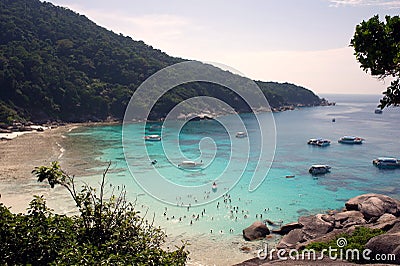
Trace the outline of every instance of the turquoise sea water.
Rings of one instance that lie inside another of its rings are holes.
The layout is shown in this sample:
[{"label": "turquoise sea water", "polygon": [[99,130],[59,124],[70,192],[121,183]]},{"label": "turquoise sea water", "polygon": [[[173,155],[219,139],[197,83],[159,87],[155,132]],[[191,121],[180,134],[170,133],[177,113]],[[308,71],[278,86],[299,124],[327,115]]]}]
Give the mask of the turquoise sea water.
[{"label": "turquoise sea water", "polygon": [[[218,184],[218,190],[223,190],[223,196],[208,203],[195,206],[211,196],[212,190],[201,195],[181,194],[175,191],[164,191],[175,196],[176,203],[168,204],[149,196],[135,181],[128,169],[122,146],[120,125],[81,128],[70,133],[69,138],[85,138],[101,154],[97,159],[101,161],[112,161],[112,170],[108,182],[120,187],[125,186],[128,198],[137,201],[137,206],[152,216],[154,212],[156,222],[169,232],[190,235],[208,235],[219,234],[227,237],[240,234],[241,230],[256,220],[267,219],[279,223],[294,222],[299,216],[343,207],[346,200],[362,193],[371,192],[381,193],[400,198],[400,170],[379,170],[372,165],[372,160],[377,157],[386,156],[400,157],[400,146],[396,137],[399,131],[400,109],[390,108],[380,115],[373,113],[380,96],[353,96],[327,95],[328,100],[337,102],[337,106],[306,108],[274,114],[277,141],[275,155],[271,169],[260,187],[252,193],[247,190],[254,165],[248,167],[239,182],[230,190],[222,184]],[[213,121],[195,121],[183,127],[178,139],[181,151],[187,158],[194,160],[202,158],[209,167],[201,171],[184,171],[176,168],[175,163],[168,160],[163,149],[167,149],[170,157],[179,157],[180,152],[167,147],[175,144],[168,137],[169,130],[174,131],[173,125],[163,129],[165,134],[162,142],[146,142],[150,161],[147,155],[133,152],[135,145],[130,146],[129,161],[132,167],[136,167],[136,173],[146,173],[146,167],[151,168],[150,160],[157,160],[156,168],[161,173],[175,183],[186,186],[209,184],[223,171],[230,171],[234,179],[240,170],[236,167],[227,167],[231,156],[240,161],[247,158],[247,152],[230,151],[230,140],[224,127]],[[313,164],[329,164],[332,172],[314,179],[308,172],[308,168]],[[336,142],[342,135],[356,135],[366,139],[363,145],[344,145]],[[308,139],[318,137],[332,139],[331,145],[323,148],[315,147],[306,144]],[[254,117],[250,115],[240,115],[249,131],[250,146],[260,144],[250,136],[254,125]],[[128,130],[137,137],[139,142],[143,142],[139,124],[132,124]],[[214,143],[202,145],[200,154],[199,141],[206,137],[212,138]],[[247,145],[247,139],[235,139],[231,141],[241,141]],[[295,178],[284,178],[288,175],[295,175]],[[228,123],[231,117],[227,116],[224,121]]]}]

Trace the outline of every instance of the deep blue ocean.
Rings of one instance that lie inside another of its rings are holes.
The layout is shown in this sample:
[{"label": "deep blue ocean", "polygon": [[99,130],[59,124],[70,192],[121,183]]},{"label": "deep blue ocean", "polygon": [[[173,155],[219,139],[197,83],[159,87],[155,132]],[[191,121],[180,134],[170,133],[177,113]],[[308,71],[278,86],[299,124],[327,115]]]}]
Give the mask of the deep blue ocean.
[{"label": "deep blue ocean", "polygon": [[[90,147],[90,156],[96,153],[98,162],[112,161],[108,182],[116,187],[126,186],[128,200],[137,201],[137,207],[155,216],[155,221],[168,232],[190,235],[211,235],[217,233],[227,236],[240,234],[241,230],[256,220],[268,219],[277,223],[284,223],[296,221],[300,215],[305,215],[343,207],[345,202],[350,198],[363,193],[382,193],[400,199],[400,169],[390,170],[380,170],[372,165],[372,159],[383,156],[400,157],[400,146],[397,137],[400,128],[400,108],[386,108],[382,114],[373,113],[381,95],[321,95],[330,101],[336,102],[336,106],[302,108],[273,114],[276,127],[276,149],[271,168],[262,184],[254,192],[249,192],[248,188],[254,166],[251,161],[244,170],[239,162],[229,166],[229,161],[240,162],[248,157],[246,147],[250,145],[250,157],[257,156],[251,147],[258,147],[260,139],[252,138],[252,132],[256,130],[253,116],[246,114],[240,116],[249,133],[249,138],[231,140],[225,127],[214,121],[196,121],[182,127],[177,138],[173,137],[172,132],[176,131],[172,123],[164,127],[162,142],[147,142],[143,144],[143,124],[133,124],[127,129],[133,140],[125,154],[121,140],[122,125],[115,125],[77,128],[68,135],[69,140],[80,139],[80,143],[86,143],[85,151]],[[155,179],[147,169],[154,169],[170,181],[183,186],[205,186],[210,188],[201,194],[185,194],[160,186],[160,192],[174,197],[175,202],[171,204],[166,203],[162,195],[156,199],[145,192],[133,177],[127,166],[134,168],[135,177],[148,180]],[[187,159],[196,160],[203,160],[208,167],[200,171],[185,171],[175,167],[182,155]],[[243,175],[236,185],[218,182],[218,194],[213,194],[209,185],[222,173],[235,179],[243,169]],[[331,166],[331,172],[316,178],[307,173],[311,164],[327,164]],[[339,144],[336,140],[345,135],[355,135],[366,139],[362,145],[351,145]],[[331,145],[323,148],[307,145],[308,138],[330,138]],[[135,145],[145,145],[148,153],[135,152]],[[221,118],[224,123],[236,123],[230,116]],[[146,129],[148,134],[159,134],[152,129],[147,124]],[[231,143],[240,141],[238,149],[231,149]],[[150,160],[158,160],[155,166],[150,164]],[[86,178],[89,183],[98,178]],[[266,120],[270,123],[269,114],[265,114]],[[105,166],[101,166],[93,170],[102,170]],[[208,139],[199,146],[200,140]],[[285,177],[294,174],[294,179]],[[263,114],[259,115],[262,123]],[[269,138],[274,136],[263,136]]]}]

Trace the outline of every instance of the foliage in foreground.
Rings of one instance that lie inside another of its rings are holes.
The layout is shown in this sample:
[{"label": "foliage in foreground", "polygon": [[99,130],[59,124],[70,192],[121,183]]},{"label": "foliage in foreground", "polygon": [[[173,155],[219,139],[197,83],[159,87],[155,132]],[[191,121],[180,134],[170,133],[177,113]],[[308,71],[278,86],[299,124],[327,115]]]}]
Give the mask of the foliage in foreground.
[{"label": "foliage in foreground", "polygon": [[385,16],[385,22],[379,20],[379,16],[377,15],[357,25],[355,32],[350,44],[354,48],[357,61],[361,64],[361,68],[366,72],[370,71],[371,75],[383,79],[387,77],[392,77],[393,79],[385,92],[383,92],[384,96],[380,101],[379,107],[383,109],[388,106],[400,106],[400,16]]},{"label": "foliage in foreground", "polygon": [[38,181],[43,181],[47,179],[51,186],[62,185],[67,189],[73,198],[79,210],[79,214],[70,217],[53,213],[46,205],[45,198],[36,196],[32,200],[26,214],[12,214],[7,207],[0,203],[0,263],[9,265],[22,264],[43,265],[47,264],[80,265],[185,265],[188,253],[183,245],[172,251],[166,251],[161,248],[166,236],[162,230],[155,227],[136,212],[133,204],[125,201],[125,191],[121,191],[118,196],[111,196],[108,200],[104,199],[105,177],[108,169],[104,172],[99,193],[87,185],[83,186],[81,192],[76,192],[73,177],[63,172],[58,163],[54,161],[50,167],[42,166],[35,169],[33,173],[38,177]]},{"label": "foliage in foreground", "polygon": [[[316,251],[321,251],[325,249],[327,250],[334,249],[338,250],[342,249],[344,252],[348,250],[353,250],[357,249],[359,252],[359,254],[362,254],[368,241],[375,236],[380,235],[384,233],[384,231],[379,229],[372,229],[364,227],[357,227],[352,234],[341,234],[337,236],[333,240],[326,242],[315,242],[310,244],[306,246],[306,249],[312,249]],[[338,239],[345,238],[348,243],[343,247],[338,247]]]}]

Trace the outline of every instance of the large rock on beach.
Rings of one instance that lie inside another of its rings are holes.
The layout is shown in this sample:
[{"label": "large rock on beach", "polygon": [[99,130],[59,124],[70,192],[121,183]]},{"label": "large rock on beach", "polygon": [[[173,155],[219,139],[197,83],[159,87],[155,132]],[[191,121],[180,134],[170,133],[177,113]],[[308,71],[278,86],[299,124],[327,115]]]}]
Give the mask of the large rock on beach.
[{"label": "large rock on beach", "polygon": [[399,231],[380,235],[373,238],[369,240],[365,247],[367,249],[371,249],[371,254],[369,254],[370,258],[380,258],[380,262],[383,262],[396,264],[400,264],[400,229]]},{"label": "large rock on beach", "polygon": [[250,241],[263,238],[267,235],[270,234],[270,231],[266,225],[260,221],[257,221],[255,222],[247,228],[243,230],[243,236],[245,240]]},{"label": "large rock on beach", "polygon": [[324,215],[322,214],[319,214],[315,215],[303,217],[300,217],[298,221],[302,226],[303,224],[302,230],[311,238],[315,238],[323,235],[333,230],[334,226],[334,223],[332,222],[327,221],[327,218],[323,219]]},{"label": "large rock on beach", "polygon": [[298,222],[292,222],[294,223],[289,223],[284,225],[279,228],[281,229],[273,230],[271,231],[276,234],[285,235],[289,233],[291,231],[295,229],[298,229],[303,227],[303,225]]},{"label": "large rock on beach", "polygon": [[335,223],[335,228],[339,229],[343,228],[347,228],[352,226],[355,225],[361,225],[366,224],[367,221],[364,219],[364,215],[361,212],[357,211],[343,211],[345,212],[340,212],[333,215],[333,216]]},{"label": "large rock on beach", "polygon": [[395,216],[400,216],[400,201],[387,196],[386,195],[370,193],[371,194],[366,194],[358,196],[347,201],[345,205],[347,210],[360,211],[364,216],[367,220],[372,218],[379,217],[386,213],[391,214]]},{"label": "large rock on beach", "polygon": [[300,243],[306,242],[307,241],[305,232],[301,229],[296,229],[292,230],[280,240],[277,246],[277,249],[289,249],[294,248]]}]

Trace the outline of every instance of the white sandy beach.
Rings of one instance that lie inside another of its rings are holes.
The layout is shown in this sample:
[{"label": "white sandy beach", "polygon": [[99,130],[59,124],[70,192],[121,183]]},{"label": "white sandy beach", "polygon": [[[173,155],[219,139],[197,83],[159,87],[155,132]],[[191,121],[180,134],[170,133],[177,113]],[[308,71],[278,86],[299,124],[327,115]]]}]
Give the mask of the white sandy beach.
[{"label": "white sandy beach", "polygon": [[[48,129],[43,132],[32,132],[21,134],[14,134],[13,139],[0,141],[0,201],[14,212],[25,212],[34,194],[42,195],[46,198],[48,207],[59,213],[73,214],[74,204],[69,195],[61,186],[51,189],[47,183],[38,183],[31,172],[36,166],[47,165],[53,161],[61,161],[62,168],[80,176],[84,167],[93,162],[86,162],[82,168],[78,162],[83,160],[79,155],[79,151],[74,151],[74,146],[69,146],[67,138],[63,135],[80,125],[69,125],[52,129]],[[172,247],[181,245],[183,241],[187,241],[191,244],[186,248],[190,251],[190,259],[186,265],[229,265],[253,258],[260,244],[259,242],[250,243],[243,240],[240,234],[228,240],[222,235],[216,234],[212,237],[206,234],[198,235],[194,237],[190,234],[176,234],[173,229],[164,228],[168,236],[166,246]],[[66,150],[68,152],[67,156],[63,155]]]},{"label": "white sandy beach", "polygon": [[31,131],[27,132],[2,133],[0,136],[9,140],[0,140],[0,192],[1,196],[0,201],[7,206],[12,208],[12,212],[25,212],[26,209],[33,196],[32,192],[37,191],[39,188],[43,193],[41,194],[47,194],[48,186],[44,183],[39,185],[31,172],[35,167],[48,164],[53,161],[61,159],[63,152],[62,144],[63,138],[63,134],[72,128],[76,127],[76,125],[68,125],[60,127],[46,130],[42,132]]}]

